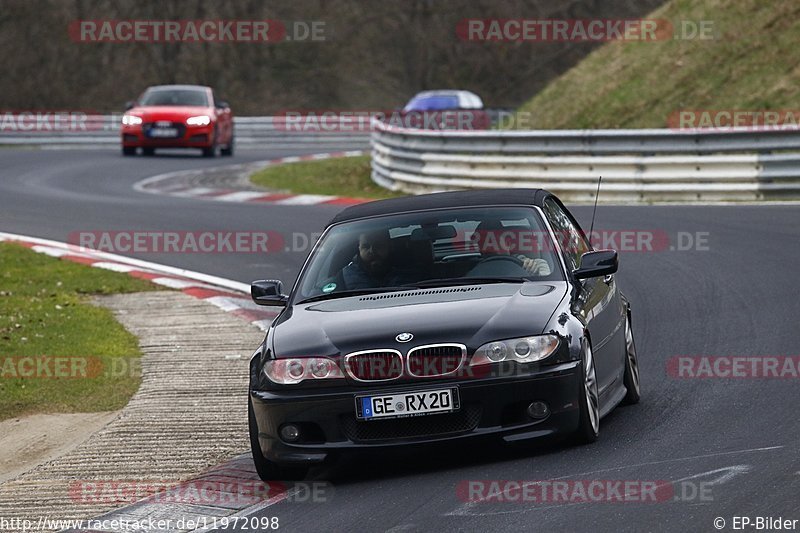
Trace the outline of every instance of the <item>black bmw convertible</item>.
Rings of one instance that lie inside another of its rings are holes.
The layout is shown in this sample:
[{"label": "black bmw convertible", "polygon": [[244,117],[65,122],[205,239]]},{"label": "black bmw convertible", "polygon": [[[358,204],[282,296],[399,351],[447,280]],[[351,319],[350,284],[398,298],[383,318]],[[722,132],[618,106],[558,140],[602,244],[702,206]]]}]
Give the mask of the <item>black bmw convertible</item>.
[{"label": "black bmw convertible", "polygon": [[552,436],[569,436],[584,443],[598,439],[600,420],[619,404],[639,401],[639,375],[629,304],[614,281],[619,261],[615,250],[594,250],[578,223],[556,196],[544,190],[515,189],[440,193],[378,201],[349,207],[333,218],[311,252],[288,296],[278,280],[255,281],[250,289],[255,303],[284,307],[250,361],[249,426],[254,463],[262,480],[292,479],[304,476],[309,467],[341,452],[448,441],[490,438],[513,442]]}]

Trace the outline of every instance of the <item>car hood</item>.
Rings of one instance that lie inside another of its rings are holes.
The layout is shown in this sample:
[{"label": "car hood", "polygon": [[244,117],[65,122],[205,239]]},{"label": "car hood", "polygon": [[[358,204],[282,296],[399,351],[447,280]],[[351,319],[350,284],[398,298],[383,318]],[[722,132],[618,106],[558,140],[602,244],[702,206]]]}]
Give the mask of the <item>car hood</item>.
[{"label": "car hood", "polygon": [[192,116],[205,115],[213,117],[214,113],[213,108],[204,106],[136,106],[125,113],[141,116],[145,122],[156,120],[184,120]]},{"label": "car hood", "polygon": [[[567,293],[567,284],[563,282],[533,283],[519,284],[497,284],[428,289],[335,299],[314,303],[296,305],[287,309],[275,323],[272,338],[272,348],[278,357],[313,355],[333,356],[361,350],[387,348],[404,349],[409,347],[442,342],[463,343],[471,351],[488,341],[538,334],[542,333],[554,312]],[[405,331],[415,336],[410,342],[400,343],[394,338]]]}]

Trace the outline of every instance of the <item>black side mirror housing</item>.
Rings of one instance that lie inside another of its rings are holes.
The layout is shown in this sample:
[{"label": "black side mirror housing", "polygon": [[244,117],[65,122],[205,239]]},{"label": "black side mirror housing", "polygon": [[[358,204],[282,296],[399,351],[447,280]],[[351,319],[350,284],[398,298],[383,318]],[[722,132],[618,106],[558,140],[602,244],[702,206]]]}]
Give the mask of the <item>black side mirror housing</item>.
[{"label": "black side mirror housing", "polygon": [[230,107],[228,102],[223,100],[220,100],[216,102],[216,107],[219,109],[225,109]]},{"label": "black side mirror housing", "polygon": [[127,101],[125,104],[125,111],[127,111],[135,107],[135,103],[132,101]]},{"label": "black side mirror housing", "polygon": [[576,279],[583,279],[604,276],[614,274],[618,269],[618,253],[614,250],[598,250],[584,253],[581,257],[580,267],[572,272]]},{"label": "black side mirror housing", "polygon": [[259,305],[272,306],[286,306],[288,301],[288,295],[283,294],[283,288],[281,280],[259,280],[251,283],[251,296],[254,302]]}]

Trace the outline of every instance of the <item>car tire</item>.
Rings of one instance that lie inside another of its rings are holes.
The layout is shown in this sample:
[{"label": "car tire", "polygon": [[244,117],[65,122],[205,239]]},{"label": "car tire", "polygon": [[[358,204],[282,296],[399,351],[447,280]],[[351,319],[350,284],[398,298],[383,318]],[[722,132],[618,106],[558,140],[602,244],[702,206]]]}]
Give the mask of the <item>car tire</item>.
[{"label": "car tire", "polygon": [[221,156],[233,156],[234,152],[234,138],[232,135],[231,138],[227,146],[226,147],[221,149],[220,152]]},{"label": "car tire", "polygon": [[264,457],[259,442],[257,425],[251,399],[248,403],[248,425],[251,448],[253,460],[256,470],[261,480],[266,482],[275,481],[286,481],[301,480],[305,478],[308,472],[308,468],[304,467],[286,467],[270,461]]},{"label": "car tire", "polygon": [[123,146],[122,149],[122,155],[125,156],[135,156],[136,154],[136,147],[127,147]]},{"label": "car tire", "polygon": [[155,148],[149,147],[145,147],[147,148],[143,148],[142,151],[143,155],[148,156],[153,156],[155,153]]},{"label": "car tire", "polygon": [[594,442],[598,439],[600,419],[599,414],[599,398],[594,360],[590,342],[587,338],[584,345],[583,359],[580,367],[581,371],[579,403],[579,425],[575,435],[577,443],[586,444]]},{"label": "car tire", "polygon": [[636,351],[635,343],[632,330],[630,315],[626,315],[625,330],[625,368],[624,372],[623,383],[627,390],[626,396],[623,399],[623,403],[627,405],[632,405],[640,402],[640,388],[638,358]]},{"label": "car tire", "polygon": [[217,132],[215,128],[212,135],[212,144],[208,147],[202,149],[202,153],[203,157],[212,158],[216,157],[217,153],[218,144],[217,143]]}]

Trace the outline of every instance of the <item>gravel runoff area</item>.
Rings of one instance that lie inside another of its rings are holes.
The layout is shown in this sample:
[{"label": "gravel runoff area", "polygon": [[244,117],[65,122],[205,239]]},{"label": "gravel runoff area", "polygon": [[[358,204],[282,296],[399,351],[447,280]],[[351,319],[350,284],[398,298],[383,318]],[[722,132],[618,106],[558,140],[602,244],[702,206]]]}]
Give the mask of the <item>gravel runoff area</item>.
[{"label": "gravel runoff area", "polygon": [[249,450],[247,431],[247,369],[249,357],[264,337],[257,327],[231,315],[208,303],[175,291],[164,291],[96,297],[95,303],[110,308],[121,323],[139,339],[142,352],[142,382],[140,388],[115,419],[64,455],[34,468],[0,485],[0,517],[7,519],[28,519],[35,523],[44,515],[51,519],[74,519],[89,518],[130,503],[86,490],[92,482],[150,482],[154,485],[184,481]]}]

